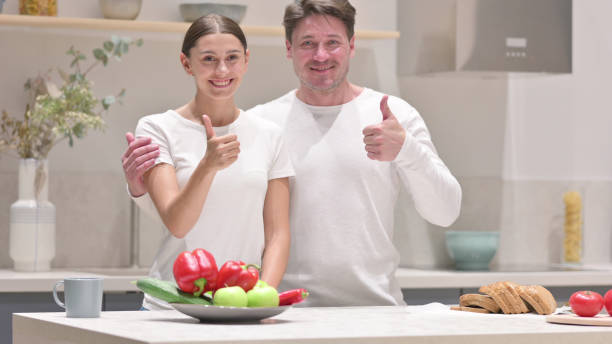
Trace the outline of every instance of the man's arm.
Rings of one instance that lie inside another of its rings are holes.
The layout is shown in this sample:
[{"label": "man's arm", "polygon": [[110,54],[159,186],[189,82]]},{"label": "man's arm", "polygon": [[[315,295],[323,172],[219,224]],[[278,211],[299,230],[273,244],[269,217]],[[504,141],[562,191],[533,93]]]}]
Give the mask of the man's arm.
[{"label": "man's arm", "polygon": [[380,103],[380,107],[383,119],[381,123],[369,126],[363,130],[365,147],[368,155],[372,160],[390,161],[394,164],[402,181],[412,195],[417,210],[424,219],[433,224],[445,227],[450,226],[459,216],[462,194],[460,185],[437,154],[427,129],[421,117],[417,115],[409,118],[408,122],[402,125],[391,111],[387,103],[388,96],[384,96]]},{"label": "man's arm", "polygon": [[152,143],[151,137],[143,137],[135,138],[131,131],[125,134],[128,146],[122,157],[122,166],[127,184],[127,191],[137,205],[151,216],[159,218],[156,208],[148,194],[143,179],[144,173],[154,165],[156,158],[160,155],[159,147]]}]

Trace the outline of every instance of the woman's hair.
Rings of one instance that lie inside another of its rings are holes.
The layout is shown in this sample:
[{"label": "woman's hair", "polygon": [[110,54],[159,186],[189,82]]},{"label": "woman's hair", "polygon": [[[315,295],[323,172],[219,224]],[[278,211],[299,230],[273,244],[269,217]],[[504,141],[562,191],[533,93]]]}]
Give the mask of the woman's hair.
[{"label": "woman's hair", "polygon": [[231,19],[217,14],[209,14],[196,19],[189,28],[186,33],[183,41],[182,52],[189,57],[190,48],[194,47],[198,39],[209,34],[220,33],[233,34],[241,43],[246,53],[247,47],[247,42],[244,33],[238,24]]},{"label": "woman's hair", "polygon": [[327,15],[337,18],[343,22],[347,32],[347,36],[350,41],[354,34],[354,28],[356,9],[346,0],[297,0],[292,4],[288,5],[285,10],[283,24],[285,28],[285,35],[287,40],[291,42],[293,32],[301,20],[312,15]]}]

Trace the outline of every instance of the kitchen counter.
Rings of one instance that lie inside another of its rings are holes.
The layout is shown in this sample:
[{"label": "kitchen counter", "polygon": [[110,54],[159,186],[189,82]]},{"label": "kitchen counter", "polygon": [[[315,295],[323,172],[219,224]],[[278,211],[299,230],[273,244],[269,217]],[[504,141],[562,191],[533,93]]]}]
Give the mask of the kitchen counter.
[{"label": "kitchen counter", "polygon": [[586,265],[582,267],[566,268],[559,266],[553,266],[540,269],[536,268],[524,267],[525,272],[515,267],[508,270],[512,271],[464,271],[448,270],[399,268],[396,274],[398,282],[402,289],[456,288],[475,288],[498,281],[509,280],[519,284],[539,284],[551,287],[596,286],[607,286],[612,287],[612,265],[605,264],[601,265]]},{"label": "kitchen counter", "polygon": [[[561,286],[565,287],[580,286],[612,286],[612,266],[608,265],[600,266],[587,266],[588,270],[509,272],[489,271],[466,272],[451,270],[434,270],[399,268],[396,274],[399,283],[402,289],[458,288],[477,288],[483,285],[502,280],[510,280],[520,284],[541,284],[551,287]],[[0,292],[50,292],[56,282],[68,276],[100,276],[104,278],[104,291],[135,291],[139,290],[131,282],[146,276],[148,272],[148,268],[81,268],[66,270],[54,270],[47,272],[19,272],[5,269],[0,271]]]},{"label": "kitchen counter", "polygon": [[535,342],[539,344],[552,343],[612,343],[612,327],[558,325],[545,322],[544,316],[533,314],[512,315],[496,314],[482,314],[452,311],[445,305],[435,303],[423,306],[318,308],[292,308],[281,314],[260,322],[211,324],[203,323],[176,311],[143,311],[103,312],[100,318],[90,319],[66,318],[64,313],[19,313],[13,315],[13,343],[102,343],[106,344],[119,343],[286,343],[434,343],[463,344],[518,343]]},{"label": "kitchen counter", "polygon": [[0,292],[51,292],[55,283],[67,277],[89,277],[96,276],[104,278],[104,291],[113,292],[135,291],[139,290],[132,282],[148,274],[148,268],[83,268],[81,269],[59,270],[53,270],[45,272],[20,272],[5,269],[0,271]]}]

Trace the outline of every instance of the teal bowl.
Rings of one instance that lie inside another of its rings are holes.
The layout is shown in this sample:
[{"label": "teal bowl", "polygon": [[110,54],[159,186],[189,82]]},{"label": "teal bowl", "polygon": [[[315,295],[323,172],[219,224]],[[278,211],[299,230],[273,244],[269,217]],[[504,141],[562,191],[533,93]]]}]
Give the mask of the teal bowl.
[{"label": "teal bowl", "polygon": [[499,246],[499,232],[483,231],[446,231],[446,245],[449,255],[454,261],[456,269],[461,270],[489,270],[489,264],[493,258]]}]

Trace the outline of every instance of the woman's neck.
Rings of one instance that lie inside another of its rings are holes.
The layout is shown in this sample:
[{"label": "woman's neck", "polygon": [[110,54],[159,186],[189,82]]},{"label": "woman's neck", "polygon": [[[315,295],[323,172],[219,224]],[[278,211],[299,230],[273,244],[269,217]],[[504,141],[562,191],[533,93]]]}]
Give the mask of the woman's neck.
[{"label": "woman's neck", "polygon": [[235,121],[239,114],[239,110],[235,104],[233,98],[221,100],[217,100],[198,94],[191,101],[180,108],[176,110],[182,116],[194,122],[202,124],[202,115],[207,115],[211,120],[212,125],[215,127],[225,126],[230,124]]}]

